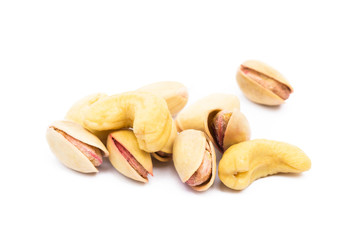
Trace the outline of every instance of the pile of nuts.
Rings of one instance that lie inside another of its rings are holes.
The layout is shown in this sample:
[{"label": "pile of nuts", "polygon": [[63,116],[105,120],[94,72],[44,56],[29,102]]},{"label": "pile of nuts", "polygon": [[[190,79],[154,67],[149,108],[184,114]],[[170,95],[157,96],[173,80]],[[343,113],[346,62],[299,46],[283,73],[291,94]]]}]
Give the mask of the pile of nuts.
[{"label": "pile of nuts", "polygon": [[[217,170],[215,148],[223,154],[219,163],[218,174],[221,181],[229,188],[239,190],[246,188],[256,179],[281,172],[290,173],[299,173],[310,169],[311,162],[304,152],[297,147],[286,143],[262,139],[250,140],[250,128],[247,119],[240,111],[240,103],[238,97],[230,94],[213,94],[201,99],[182,111],[188,100],[188,92],[185,86],[177,82],[158,82],[130,92],[109,96],[105,94],[93,94],[78,101],[70,108],[63,121],[55,121],[47,130],[46,137],[51,150],[64,165],[79,172],[86,173],[98,172],[97,167],[101,165],[104,157],[108,158],[117,171],[130,178],[142,182],[148,182],[148,174],[153,175],[152,158],[165,163],[172,160],[181,181],[196,191],[206,191],[214,182]],[[252,60],[244,62],[239,68],[236,77],[239,85],[245,96],[254,102],[265,105],[278,105],[283,103],[293,91],[289,83],[278,71],[261,62]]]}]

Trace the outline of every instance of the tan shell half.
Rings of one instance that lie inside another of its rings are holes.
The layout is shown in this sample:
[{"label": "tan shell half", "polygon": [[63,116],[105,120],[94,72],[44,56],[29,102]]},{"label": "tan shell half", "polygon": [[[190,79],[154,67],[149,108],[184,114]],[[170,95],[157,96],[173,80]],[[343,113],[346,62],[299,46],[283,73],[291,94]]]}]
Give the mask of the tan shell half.
[{"label": "tan shell half", "polygon": [[279,105],[286,101],[268,89],[265,88],[255,81],[244,74],[241,68],[243,66],[247,68],[252,69],[269,77],[287,86],[290,90],[290,92],[293,92],[293,88],[281,73],[276,70],[268,65],[262,62],[253,60],[246,61],[238,68],[236,78],[239,86],[243,92],[246,97],[252,101],[260,104],[269,105]]},{"label": "tan shell half", "polygon": [[[65,119],[79,123],[81,125],[86,128],[85,124],[84,123],[84,113],[90,108],[92,104],[107,96],[106,94],[100,93],[95,93],[97,94],[92,94],[85,97],[81,99],[74,104],[72,106],[67,113],[65,117]],[[99,138],[104,144],[106,143],[107,135],[114,130],[104,131],[99,131],[92,129],[87,128],[87,129]]]},{"label": "tan shell half", "polygon": [[109,152],[109,159],[111,163],[116,169],[118,171],[122,174],[134,180],[142,182],[148,182],[148,179],[144,178],[131,166],[123,155],[119,151],[114,142],[113,138],[123,146],[127,149],[127,150],[136,160],[139,164],[145,168],[148,173],[152,174],[153,167],[150,154],[140,149],[136,138],[134,133],[130,130],[118,130],[120,131],[113,132],[108,135],[107,145]]},{"label": "tan shell half", "polygon": [[204,191],[208,189],[214,182],[216,174],[216,156],[214,148],[210,140],[206,136],[204,132],[190,129],[182,132],[176,137],[174,145],[173,154],[173,159],[176,170],[182,182],[186,183],[185,182],[197,171],[201,164],[203,159],[206,145],[206,141],[208,141],[210,147],[212,159],[212,171],[211,175],[210,180],[203,184],[199,186],[191,187],[197,191]]},{"label": "tan shell half", "polygon": [[172,115],[173,116],[174,116],[183,109],[186,104],[188,100],[188,91],[186,87],[181,83],[173,81],[160,81],[162,82],[158,82],[151,84],[150,84],[138,89],[137,91],[144,91],[149,92],[164,98]]},{"label": "tan shell half", "polygon": [[51,124],[46,133],[46,138],[51,150],[60,161],[66,166],[72,169],[80,172],[87,173],[98,172],[97,168],[92,164],[88,158],[71,143],[61,134],[54,129],[55,128],[60,130],[71,136],[76,139],[84,143],[97,148],[101,150],[104,156],[108,156],[109,155],[108,151],[101,141],[93,134],[85,129],[79,124],[74,122],[68,121],[56,121]]},{"label": "tan shell half", "polygon": [[226,109],[230,111],[234,109],[240,109],[240,103],[238,97],[234,95],[230,94],[222,94],[212,94],[199,100],[188,107],[179,113],[176,118],[176,124],[179,132],[180,132],[186,129],[193,129],[203,131],[205,130],[204,119],[207,119],[210,112],[212,112],[215,110],[219,110]]},{"label": "tan shell half", "polygon": [[[238,109],[234,109],[231,116],[224,134],[224,152],[231,146],[238,143],[249,140],[251,133],[249,124],[247,119],[244,114],[239,111]],[[214,138],[214,134],[211,128],[211,122],[214,117],[220,110],[215,110],[210,112],[206,120],[204,118],[205,132],[213,143],[218,149],[218,150],[222,152],[221,148],[217,144]]]}]

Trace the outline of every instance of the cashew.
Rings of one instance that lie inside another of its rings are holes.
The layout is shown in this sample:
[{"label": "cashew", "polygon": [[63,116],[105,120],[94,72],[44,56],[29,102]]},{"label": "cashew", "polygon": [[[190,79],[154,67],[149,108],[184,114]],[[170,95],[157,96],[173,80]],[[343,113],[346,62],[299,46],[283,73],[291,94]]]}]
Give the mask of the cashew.
[{"label": "cashew", "polygon": [[134,133],[141,149],[148,152],[154,152],[162,150],[168,143],[172,129],[173,121],[169,112],[168,108],[164,99],[151,93],[134,91],[111,96],[101,95],[92,101],[77,107],[77,112],[70,110],[69,112],[74,114],[68,114],[69,118],[76,119],[86,128],[92,131],[97,131],[114,130],[124,128],[133,128]]},{"label": "cashew", "polygon": [[222,182],[231,189],[240,190],[244,189],[257,179],[263,177],[281,172],[286,173],[298,173],[309,170],[311,166],[311,161],[302,150],[295,146],[286,143],[268,140],[259,139],[257,140],[245,141],[232,146],[227,150],[225,152],[219,163],[219,177]]}]

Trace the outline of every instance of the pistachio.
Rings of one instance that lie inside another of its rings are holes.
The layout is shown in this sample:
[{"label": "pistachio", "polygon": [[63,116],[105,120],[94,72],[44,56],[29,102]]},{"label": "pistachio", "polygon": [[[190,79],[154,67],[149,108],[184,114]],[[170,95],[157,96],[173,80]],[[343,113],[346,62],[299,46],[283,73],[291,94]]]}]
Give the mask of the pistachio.
[{"label": "pistachio", "polygon": [[225,109],[231,111],[234,109],[240,109],[240,103],[237,96],[230,94],[211,94],[197,101],[191,105],[186,108],[177,115],[176,120],[176,124],[179,132],[188,129],[194,129],[202,131],[206,130],[204,125],[210,112],[216,110],[221,110]]},{"label": "pistachio", "polygon": [[213,128],[214,134],[214,138],[217,144],[222,151],[224,151],[223,145],[225,133],[228,123],[233,113],[226,110],[222,110],[216,114],[212,121],[211,127]]},{"label": "pistachio", "polygon": [[218,148],[222,153],[232,145],[241,142],[246,141],[250,139],[250,129],[249,124],[245,116],[238,109],[234,109],[232,112],[225,110],[220,111],[214,110],[216,111],[210,113],[207,121],[208,123],[205,128],[205,131],[213,142]]},{"label": "pistachio", "polygon": [[137,181],[144,182],[148,182],[148,174],[152,175],[152,164],[150,154],[140,149],[136,138],[134,134],[131,130],[121,130],[110,133],[108,136],[107,142],[107,146],[109,150],[109,159],[111,163],[119,172],[128,177]]},{"label": "pistachio", "polygon": [[164,98],[168,106],[170,112],[172,116],[174,116],[183,109],[186,104],[188,100],[188,91],[186,87],[182,84],[178,82],[172,81],[164,81],[160,82],[157,82],[143,87],[138,89],[137,91],[144,91],[149,92]]},{"label": "pistachio", "polygon": [[176,170],[182,182],[186,183],[188,185],[193,189],[197,191],[205,191],[213,184],[216,173],[216,157],[214,148],[210,140],[207,138],[205,133],[201,131],[189,129],[182,132],[175,138],[173,153],[173,159]]},{"label": "pistachio", "polygon": [[250,138],[250,130],[248,122],[245,116],[239,111],[240,105],[239,101],[236,96],[228,94],[212,94],[196,102],[178,114],[176,122],[179,131],[187,129],[193,129],[203,131],[207,134],[209,138],[218,149],[222,152],[232,145],[239,142],[247,140]]},{"label": "pistachio", "polygon": [[231,189],[240,190],[244,189],[257,179],[263,177],[281,172],[284,173],[298,173],[309,170],[311,166],[311,161],[302,150],[295,146],[285,143],[271,140],[257,139],[258,140],[245,141],[232,146],[226,151],[219,163],[219,177],[222,182]]},{"label": "pistachio", "polygon": [[85,173],[98,172],[96,168],[102,164],[102,156],[108,156],[108,152],[106,148],[97,137],[85,129],[78,123],[67,121],[55,121],[47,130],[46,137],[49,145],[52,151],[59,160],[66,166],[74,170]]},{"label": "pistachio", "polygon": [[208,142],[206,142],[206,146],[203,159],[200,166],[197,170],[186,182],[189,186],[198,186],[210,179],[212,170],[212,165],[211,150]]},{"label": "pistachio", "polygon": [[289,96],[293,91],[292,87],[284,77],[277,71],[271,67],[262,62],[253,60],[250,60],[243,63],[239,68],[237,74],[237,81],[241,89],[246,97],[250,100],[260,104],[269,105],[278,105],[283,103]]}]

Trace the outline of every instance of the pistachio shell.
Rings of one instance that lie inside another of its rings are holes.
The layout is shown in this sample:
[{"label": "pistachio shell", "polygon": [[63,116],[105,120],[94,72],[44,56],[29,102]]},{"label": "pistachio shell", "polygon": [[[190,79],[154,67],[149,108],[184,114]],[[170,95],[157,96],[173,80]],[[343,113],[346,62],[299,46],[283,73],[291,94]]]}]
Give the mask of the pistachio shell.
[{"label": "pistachio shell", "polygon": [[160,151],[168,142],[172,129],[172,119],[164,99],[151,93],[141,92],[135,92],[137,91],[110,96],[103,96],[92,102],[90,106],[85,104],[84,108],[78,109],[78,114],[81,115],[75,118],[82,120],[82,125],[89,129],[98,131],[113,130],[132,127],[139,144],[140,148],[148,152],[153,152]]},{"label": "pistachio shell", "polygon": [[271,105],[278,105],[284,103],[284,99],[279,96],[270,90],[264,87],[242,72],[242,67],[246,67],[269,77],[287,86],[291,94],[293,91],[293,89],[287,80],[277,71],[271,67],[266,64],[259,61],[253,60],[248,60],[241,65],[238,69],[236,78],[239,85],[245,96],[250,99],[250,100],[260,104]]},{"label": "pistachio shell", "polygon": [[152,163],[151,159],[150,154],[140,149],[136,138],[134,134],[131,130],[118,130],[120,131],[113,132],[108,135],[107,144],[108,149],[110,154],[109,159],[111,163],[119,172],[128,177],[137,181],[144,182],[148,182],[148,179],[141,176],[129,163],[125,157],[121,153],[115,144],[114,139],[122,145],[135,159],[146,171],[152,175]]},{"label": "pistachio shell", "polygon": [[186,182],[199,168],[203,160],[206,144],[208,142],[212,159],[212,171],[210,179],[205,183],[198,186],[191,187],[197,191],[204,191],[208,189],[213,183],[216,175],[216,156],[214,148],[210,140],[206,136],[203,132],[195,130],[190,129],[182,132],[176,137],[174,144],[173,155],[173,159],[176,170],[182,182]]},{"label": "pistachio shell", "polygon": [[226,109],[230,111],[234,109],[240,109],[240,103],[236,95],[228,94],[212,94],[208,96],[199,100],[182,111],[178,115],[176,119],[176,124],[179,132],[186,129],[194,129],[202,131],[206,130],[205,129],[205,121],[208,117],[209,113],[215,110],[219,110]]},{"label": "pistachio shell", "polygon": [[94,135],[85,129],[79,124],[74,122],[66,121],[56,121],[47,129],[46,136],[49,145],[52,151],[59,160],[66,166],[74,170],[85,173],[98,172],[96,168],[84,154],[64,137],[64,136],[55,130],[54,128],[58,129],[64,132],[74,138],[84,143],[97,148],[101,150],[104,156],[108,156],[108,152],[106,148],[98,138]]},{"label": "pistachio shell", "polygon": [[211,126],[213,119],[218,112],[222,110],[227,110],[233,113],[227,126],[224,138],[224,149],[226,149],[233,144],[250,139],[250,130],[248,122],[243,114],[239,111],[240,105],[239,101],[236,96],[229,94],[213,94],[198,101],[181,112],[179,114],[176,119],[176,123],[179,131],[187,129],[196,129],[205,132],[213,144],[222,152],[223,152],[222,148],[217,143],[214,137],[214,133]]},{"label": "pistachio shell", "polygon": [[174,116],[183,109],[186,104],[188,100],[188,91],[186,87],[182,84],[178,82],[172,81],[161,81],[163,82],[158,82],[144,86],[144,87],[138,89],[137,91],[147,91],[164,98],[172,115],[173,116]]},{"label": "pistachio shell", "polygon": [[241,142],[249,140],[251,135],[248,121],[243,113],[241,113],[238,109],[234,109],[234,110],[228,123],[224,136],[224,151],[225,151],[232,145]]}]

